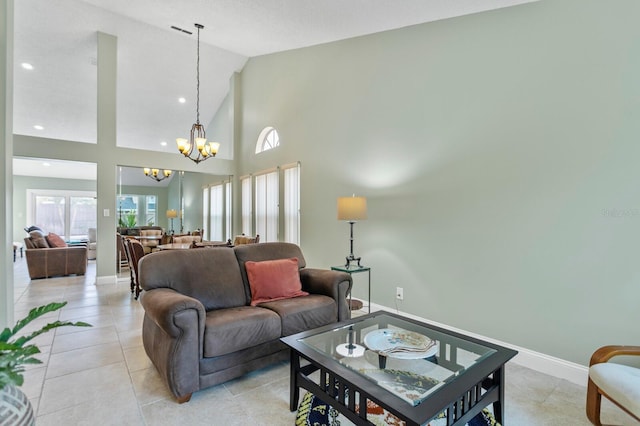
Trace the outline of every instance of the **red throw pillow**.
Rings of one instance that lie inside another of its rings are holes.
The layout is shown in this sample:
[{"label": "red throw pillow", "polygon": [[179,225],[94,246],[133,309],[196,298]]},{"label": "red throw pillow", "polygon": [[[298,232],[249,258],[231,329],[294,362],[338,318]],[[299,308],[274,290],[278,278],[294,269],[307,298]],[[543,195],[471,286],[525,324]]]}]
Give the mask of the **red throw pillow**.
[{"label": "red throw pillow", "polygon": [[59,236],[56,234],[51,232],[47,235],[46,239],[50,246],[51,247],[67,247],[67,245],[65,241]]},{"label": "red throw pillow", "polygon": [[245,267],[252,294],[251,306],[264,302],[308,295],[309,293],[302,291],[297,258],[283,259],[259,262],[249,261],[245,262]]}]

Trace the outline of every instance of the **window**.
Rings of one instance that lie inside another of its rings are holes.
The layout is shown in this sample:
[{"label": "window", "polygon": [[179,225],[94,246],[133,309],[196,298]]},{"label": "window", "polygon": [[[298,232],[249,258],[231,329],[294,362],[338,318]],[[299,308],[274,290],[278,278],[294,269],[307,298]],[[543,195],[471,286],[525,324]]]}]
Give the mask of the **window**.
[{"label": "window", "polygon": [[278,146],[280,142],[279,135],[276,129],[272,127],[267,127],[263,129],[258,138],[256,145],[255,153],[257,154],[274,148]]},{"label": "window", "polygon": [[210,232],[209,226],[207,224],[209,216],[208,211],[209,213],[209,187],[204,187],[203,190],[203,204],[202,202],[203,209],[202,218],[203,216],[204,229],[205,227],[202,237],[203,240],[210,240],[209,236]]},{"label": "window", "polygon": [[53,232],[68,240],[88,238],[88,229],[97,227],[97,204],[95,192],[65,191],[64,192],[47,190],[28,190],[28,223],[38,226],[47,232]]},{"label": "window", "polygon": [[149,226],[153,226],[157,224],[156,215],[156,196],[146,196],[146,204],[145,202],[146,209],[145,214],[146,218],[145,223]]},{"label": "window", "polygon": [[118,227],[130,228],[138,226],[147,225],[152,226],[157,225],[157,197],[153,195],[122,194],[117,196]]},{"label": "window", "polygon": [[207,186],[203,190],[203,214],[206,239],[214,241],[225,241],[232,237],[232,186],[231,179],[218,183]]},{"label": "window", "polygon": [[278,170],[266,172],[255,177],[255,233],[260,236],[260,241],[269,242],[273,242],[278,241],[278,214],[279,210],[278,189]]},{"label": "window", "polygon": [[[288,165],[246,176],[240,178],[241,187],[242,231],[245,235],[260,235],[260,240],[265,242],[284,241],[300,245],[300,163],[296,162]],[[279,185],[282,178],[283,186]],[[284,232],[279,232],[281,227]]]},{"label": "window", "polygon": [[251,176],[241,177],[241,197],[242,221],[241,225],[242,233],[246,235],[252,235],[252,225],[251,221],[252,217],[252,199]]},{"label": "window", "polygon": [[300,166],[297,162],[295,165],[287,166],[283,167],[284,171],[284,241],[300,245],[299,231],[300,227],[300,172]]},{"label": "window", "polygon": [[225,197],[225,232],[226,238],[222,240],[233,238],[232,237],[232,211],[233,213],[232,206],[232,184],[231,180],[224,183]]},{"label": "window", "polygon": [[210,207],[210,217],[209,224],[210,232],[209,230],[210,239],[214,241],[223,241],[223,215],[224,211],[223,200],[223,184],[212,185],[209,189]]}]

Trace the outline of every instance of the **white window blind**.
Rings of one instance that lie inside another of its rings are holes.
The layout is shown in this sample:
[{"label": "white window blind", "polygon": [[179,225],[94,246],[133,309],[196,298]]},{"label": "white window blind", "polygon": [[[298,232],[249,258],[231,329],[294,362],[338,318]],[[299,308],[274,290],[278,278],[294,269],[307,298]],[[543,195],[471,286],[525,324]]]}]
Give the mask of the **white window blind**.
[{"label": "white window blind", "polygon": [[223,217],[224,212],[223,195],[223,184],[219,184],[210,187],[210,192],[209,196],[210,198],[210,230],[209,234],[212,241],[223,241]]},{"label": "white window blind", "polygon": [[232,238],[232,183],[233,182],[229,181],[225,183],[225,236],[223,240]]},{"label": "white window blind", "polygon": [[209,240],[208,236],[210,231],[210,227],[211,219],[209,215],[209,188],[207,187],[203,189],[203,225],[205,233],[201,238]]},{"label": "white window blind", "polygon": [[284,241],[300,245],[300,172],[299,163],[294,166],[285,168],[284,171]]},{"label": "white window blind", "polygon": [[255,195],[256,234],[260,236],[260,241],[267,242],[273,242],[278,241],[278,202],[278,170],[255,176],[255,187]]},{"label": "white window blind", "polygon": [[241,203],[242,215],[241,226],[242,232],[246,235],[252,235],[251,217],[252,215],[252,197],[251,180],[251,176],[246,176],[248,177],[241,178]]}]

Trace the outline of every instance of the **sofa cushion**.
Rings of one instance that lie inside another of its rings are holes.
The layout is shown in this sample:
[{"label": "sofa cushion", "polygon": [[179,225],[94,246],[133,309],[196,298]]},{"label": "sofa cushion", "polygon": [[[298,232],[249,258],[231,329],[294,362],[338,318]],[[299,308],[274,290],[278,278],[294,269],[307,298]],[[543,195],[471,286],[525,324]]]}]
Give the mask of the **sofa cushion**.
[{"label": "sofa cushion", "polygon": [[241,307],[215,310],[207,312],[205,321],[204,344],[204,357],[215,357],[252,347],[281,337],[281,321],[277,314],[271,310],[255,307],[245,306]]},{"label": "sofa cushion", "polygon": [[298,261],[295,257],[290,259],[280,259],[260,262],[248,261],[245,264],[252,297],[251,304],[253,306],[263,302],[308,295],[308,293],[301,290],[302,285],[300,280],[298,268]]},{"label": "sofa cushion", "polygon": [[182,294],[192,297],[200,301],[204,306],[206,311],[247,305],[245,290],[240,273],[239,267],[232,250],[223,247],[204,250],[168,250],[151,253],[142,257],[138,265],[140,287],[145,290],[150,290],[154,288],[171,288]]},{"label": "sofa cushion", "polygon": [[50,247],[45,237],[45,235],[42,231],[38,230],[34,230],[29,233],[31,241],[31,244],[36,248],[48,248]]},{"label": "sofa cushion", "polygon": [[280,318],[282,322],[282,336],[286,336],[336,322],[338,318],[337,311],[337,307],[334,299],[323,295],[310,295],[291,299],[283,299],[260,304],[259,307],[273,310]]},{"label": "sofa cushion", "polygon": [[50,232],[45,238],[50,247],[67,247],[66,243],[61,237],[54,233]]}]

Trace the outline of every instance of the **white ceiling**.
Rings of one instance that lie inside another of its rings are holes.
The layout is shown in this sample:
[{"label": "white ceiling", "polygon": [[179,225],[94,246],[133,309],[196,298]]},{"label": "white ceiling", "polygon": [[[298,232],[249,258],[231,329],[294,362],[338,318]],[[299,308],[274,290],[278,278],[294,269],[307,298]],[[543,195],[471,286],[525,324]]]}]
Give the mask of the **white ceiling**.
[{"label": "white ceiling", "polygon": [[[96,86],[97,30],[117,36],[117,146],[175,153],[175,137],[185,137],[195,119],[196,75],[196,39],[194,22],[205,26],[201,33],[200,121],[207,127],[228,92],[229,81],[234,72],[240,71],[250,57],[324,43],[432,21],[531,2],[536,0],[196,0],[169,1],[165,0],[21,0],[15,2],[14,73],[14,133],[19,134],[92,143],[96,143]],[[193,31],[193,35],[171,30],[172,25]],[[34,70],[26,70],[20,65],[25,62],[32,64]],[[179,96],[187,99],[185,103],[178,103]],[[221,148],[220,155],[225,159],[225,149]]]},{"label": "white ceiling", "polygon": [[[97,163],[58,160],[50,159],[18,158],[13,157],[13,163],[14,175],[36,177],[70,179],[82,179],[95,181],[97,177]],[[159,182],[144,175],[142,168],[126,167],[119,167],[117,174],[118,184],[136,186],[167,187],[177,174],[173,173],[170,177]]]}]

